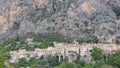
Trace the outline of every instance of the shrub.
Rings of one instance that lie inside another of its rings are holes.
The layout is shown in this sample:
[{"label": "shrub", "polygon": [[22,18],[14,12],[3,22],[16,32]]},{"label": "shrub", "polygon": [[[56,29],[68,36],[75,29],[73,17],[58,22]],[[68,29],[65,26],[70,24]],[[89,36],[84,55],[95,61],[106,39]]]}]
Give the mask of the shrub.
[{"label": "shrub", "polygon": [[113,11],[115,12],[117,17],[119,17],[120,15],[120,7],[113,7]]}]

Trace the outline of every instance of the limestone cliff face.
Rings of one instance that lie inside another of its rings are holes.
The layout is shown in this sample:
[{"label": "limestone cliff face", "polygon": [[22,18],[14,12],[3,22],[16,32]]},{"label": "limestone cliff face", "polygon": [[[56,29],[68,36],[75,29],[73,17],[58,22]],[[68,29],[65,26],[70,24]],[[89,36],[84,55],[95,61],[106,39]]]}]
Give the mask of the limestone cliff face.
[{"label": "limestone cliff face", "polygon": [[0,0],[0,39],[4,38],[8,36],[17,34],[22,35],[24,35],[29,32],[40,33],[44,34],[45,33],[52,33],[56,32],[61,34],[67,37],[80,37],[78,38],[84,37],[87,35],[92,34],[105,36],[107,39],[113,36],[119,35],[119,31],[120,23],[119,19],[120,13],[120,0]]}]

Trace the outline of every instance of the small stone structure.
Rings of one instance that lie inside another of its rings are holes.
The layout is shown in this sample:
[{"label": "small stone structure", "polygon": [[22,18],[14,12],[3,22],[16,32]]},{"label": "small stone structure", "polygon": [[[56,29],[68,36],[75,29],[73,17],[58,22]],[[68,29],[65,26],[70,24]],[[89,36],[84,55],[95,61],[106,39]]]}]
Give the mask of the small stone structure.
[{"label": "small stone structure", "polygon": [[68,57],[69,62],[71,62],[78,59],[85,60],[86,62],[90,62],[92,58],[91,56],[91,52],[92,48],[96,46],[97,47],[101,48],[103,53],[106,54],[110,53],[110,54],[115,52],[116,51],[120,49],[120,46],[118,46],[114,44],[80,44],[76,42],[70,44],[66,43],[60,43],[54,42],[54,47],[49,47],[45,49],[41,49],[37,48],[33,51],[26,51],[25,49],[16,51],[10,51],[9,53],[11,57],[10,61],[13,63],[17,62],[19,60],[17,59],[24,58],[29,59],[33,57],[40,58],[42,56],[47,56],[49,55],[56,56],[59,60],[60,61],[64,59],[66,58],[64,57]]}]

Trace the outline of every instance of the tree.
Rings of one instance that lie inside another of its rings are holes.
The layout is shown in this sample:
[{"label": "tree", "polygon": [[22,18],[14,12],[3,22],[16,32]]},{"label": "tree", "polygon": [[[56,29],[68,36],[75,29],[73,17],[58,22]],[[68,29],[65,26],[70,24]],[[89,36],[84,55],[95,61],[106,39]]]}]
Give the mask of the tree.
[{"label": "tree", "polygon": [[61,65],[54,68],[77,68],[76,64],[75,63],[67,62],[62,62],[64,63],[60,64]]},{"label": "tree", "polygon": [[6,51],[4,50],[0,50],[0,66],[1,68],[5,68],[5,62],[7,58],[6,57]]},{"label": "tree", "polygon": [[36,58],[32,58],[28,61],[30,62],[27,62],[27,66],[30,66],[32,68],[37,68],[35,67],[42,68],[48,68],[49,66],[47,60],[46,60],[39,58],[40,59]]},{"label": "tree", "polygon": [[95,64],[94,63],[94,68],[101,68],[101,66],[105,64],[105,61],[103,60],[97,60]]},{"label": "tree", "polygon": [[93,64],[91,63],[87,63],[87,65],[86,63],[84,67],[81,68],[93,68]]},{"label": "tree", "polygon": [[19,59],[18,63],[16,65],[17,68],[22,67],[26,67],[26,59],[24,58],[20,58],[22,59]]},{"label": "tree", "polygon": [[120,8],[118,7],[113,7],[113,11],[115,12],[117,17],[119,17],[120,15]]},{"label": "tree", "polygon": [[120,51],[115,52],[117,53],[111,55],[108,60],[108,63],[114,66],[116,66],[120,68]]},{"label": "tree", "polygon": [[93,47],[91,55],[94,61],[100,60],[103,59],[102,50],[100,48],[94,47]]},{"label": "tree", "polygon": [[5,66],[4,61],[5,63],[5,58],[2,56],[0,56],[0,66],[1,68],[5,68]]},{"label": "tree", "polygon": [[98,43],[98,37],[94,35],[92,37],[92,42],[94,43]]},{"label": "tree", "polygon": [[50,66],[57,66],[59,64],[59,60],[54,56],[50,56],[52,55],[48,56],[48,61]]},{"label": "tree", "polygon": [[117,68],[110,65],[105,64],[100,67],[102,68]]},{"label": "tree", "polygon": [[116,44],[120,44],[120,42],[117,38],[116,43]]},{"label": "tree", "polygon": [[80,67],[78,68],[83,67],[84,67],[86,63],[84,60],[75,60],[75,62],[77,65],[78,66]]}]

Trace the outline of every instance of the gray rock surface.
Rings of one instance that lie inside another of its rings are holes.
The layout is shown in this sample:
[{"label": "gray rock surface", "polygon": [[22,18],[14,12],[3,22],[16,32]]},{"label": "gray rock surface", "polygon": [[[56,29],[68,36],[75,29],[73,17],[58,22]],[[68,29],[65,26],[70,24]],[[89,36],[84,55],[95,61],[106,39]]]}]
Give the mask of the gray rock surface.
[{"label": "gray rock surface", "polygon": [[[78,38],[84,37],[87,35],[92,34],[104,36],[104,37],[109,38],[113,36],[120,35],[117,33],[120,33],[118,27],[120,27],[120,22],[119,18],[120,14],[120,0],[0,0],[0,39],[4,38],[12,34],[14,35],[15,34],[24,35],[29,32],[38,33],[43,33],[41,34],[48,33],[52,33],[56,32],[62,34],[63,36],[70,37],[80,37]],[[12,28],[14,27],[18,26],[17,27],[19,28]],[[16,26],[15,24],[16,22]]]}]

